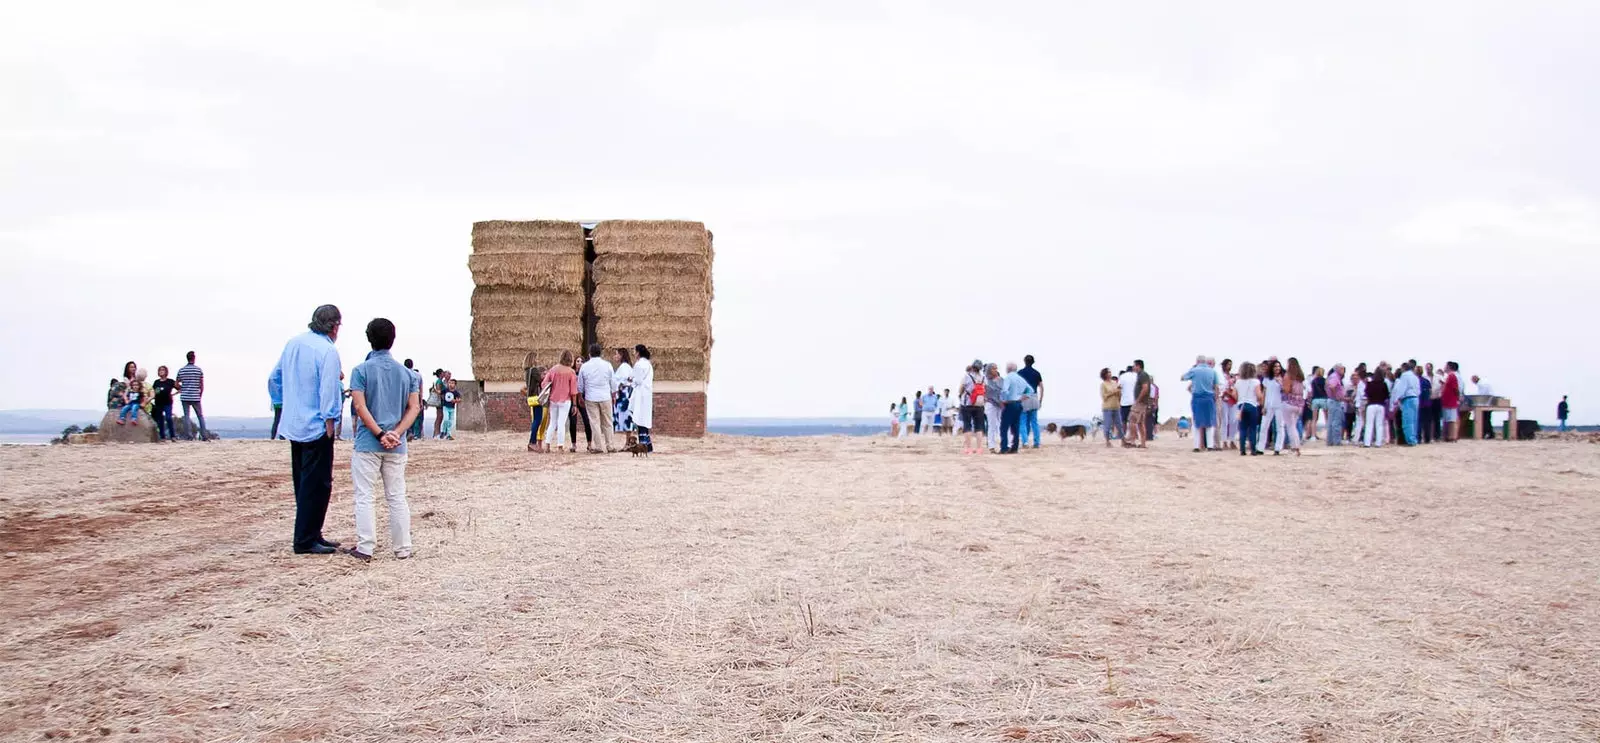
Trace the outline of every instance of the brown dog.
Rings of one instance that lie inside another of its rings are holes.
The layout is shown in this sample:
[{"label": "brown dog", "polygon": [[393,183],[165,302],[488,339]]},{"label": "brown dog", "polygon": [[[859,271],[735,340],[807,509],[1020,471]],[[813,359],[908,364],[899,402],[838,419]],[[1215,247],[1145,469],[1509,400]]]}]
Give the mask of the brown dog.
[{"label": "brown dog", "polygon": [[1060,438],[1065,439],[1071,436],[1076,436],[1085,441],[1087,434],[1087,430],[1086,426],[1080,425],[1064,425],[1059,427]]},{"label": "brown dog", "polygon": [[648,458],[650,453],[647,447],[640,443],[636,433],[629,432],[627,436],[627,443],[623,450],[631,453],[636,458],[641,456]]}]

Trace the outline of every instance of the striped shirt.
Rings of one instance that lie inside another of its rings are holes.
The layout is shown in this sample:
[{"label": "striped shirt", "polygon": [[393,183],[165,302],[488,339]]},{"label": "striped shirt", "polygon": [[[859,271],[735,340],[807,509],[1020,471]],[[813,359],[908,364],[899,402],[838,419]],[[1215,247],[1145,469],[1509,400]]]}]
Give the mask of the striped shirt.
[{"label": "striped shirt", "polygon": [[180,401],[200,402],[202,396],[203,372],[198,366],[191,363],[181,368],[177,373],[176,377],[180,385]]}]

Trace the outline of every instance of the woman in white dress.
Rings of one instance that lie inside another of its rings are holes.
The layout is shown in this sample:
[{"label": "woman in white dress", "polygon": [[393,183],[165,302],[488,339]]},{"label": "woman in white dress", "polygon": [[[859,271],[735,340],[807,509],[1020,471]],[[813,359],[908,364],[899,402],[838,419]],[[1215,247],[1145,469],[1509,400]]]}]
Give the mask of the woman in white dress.
[{"label": "woman in white dress", "polygon": [[614,353],[615,368],[613,376],[612,390],[616,401],[613,413],[613,431],[620,433],[632,432],[634,425],[629,404],[633,387],[632,378],[633,368],[630,362],[630,350],[625,348],[617,348]]},{"label": "woman in white dress", "polygon": [[634,365],[632,373],[633,388],[630,396],[629,405],[633,423],[638,435],[638,442],[645,446],[647,451],[653,452],[653,444],[650,430],[653,426],[653,381],[654,375],[650,352],[644,344],[635,345],[637,361]]}]

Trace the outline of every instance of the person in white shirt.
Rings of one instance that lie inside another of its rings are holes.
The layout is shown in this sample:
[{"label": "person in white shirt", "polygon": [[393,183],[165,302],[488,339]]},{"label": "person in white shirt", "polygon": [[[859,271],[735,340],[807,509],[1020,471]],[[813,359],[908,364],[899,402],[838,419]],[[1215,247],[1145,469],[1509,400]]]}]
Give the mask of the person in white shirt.
[{"label": "person in white shirt", "polygon": [[596,449],[592,443],[589,452],[594,453],[611,453],[617,450],[613,446],[613,414],[614,392],[613,383],[615,374],[611,363],[602,357],[603,347],[597,343],[589,347],[589,359],[582,364],[578,372],[578,389],[591,425],[591,430],[598,429],[601,448]]},{"label": "person in white shirt", "polygon": [[[1471,380],[1475,388],[1472,394],[1479,396],[1493,397],[1494,393],[1490,384],[1484,381],[1477,375],[1472,375]],[[1493,413],[1487,410],[1482,413],[1482,426],[1481,439],[1495,439],[1492,420]]]},{"label": "person in white shirt", "polygon": [[634,430],[629,401],[633,385],[632,380],[633,370],[630,360],[630,351],[626,348],[617,348],[612,356],[616,366],[614,370],[612,384],[614,400],[613,421],[613,431],[625,434]]},{"label": "person in white shirt", "polygon": [[1135,400],[1135,389],[1137,385],[1138,374],[1130,365],[1118,378],[1121,389],[1120,405],[1121,409],[1121,421],[1116,438],[1125,438],[1129,416]]}]

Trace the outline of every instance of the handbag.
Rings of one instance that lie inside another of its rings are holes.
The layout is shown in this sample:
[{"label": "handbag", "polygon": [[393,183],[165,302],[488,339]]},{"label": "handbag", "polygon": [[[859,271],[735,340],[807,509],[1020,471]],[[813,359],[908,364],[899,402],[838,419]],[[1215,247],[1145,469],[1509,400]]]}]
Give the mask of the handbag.
[{"label": "handbag", "polygon": [[538,399],[539,405],[546,407],[550,406],[550,400],[552,389],[552,383],[546,382],[542,387],[538,395]]}]

